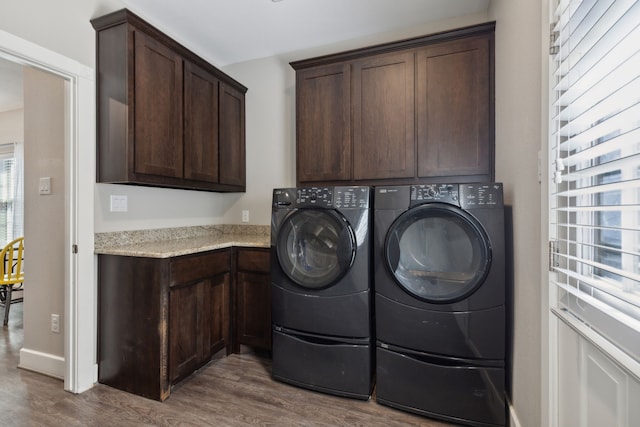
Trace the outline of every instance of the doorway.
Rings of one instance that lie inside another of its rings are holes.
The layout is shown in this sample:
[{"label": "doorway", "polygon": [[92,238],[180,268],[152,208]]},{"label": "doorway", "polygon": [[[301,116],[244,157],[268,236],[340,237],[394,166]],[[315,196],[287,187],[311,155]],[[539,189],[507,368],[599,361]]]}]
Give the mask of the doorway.
[{"label": "doorway", "polygon": [[[7,244],[24,235],[24,108],[23,73],[22,66],[9,61],[0,59],[0,246],[4,247]],[[0,295],[5,312],[12,302],[18,303],[23,300],[23,288],[21,284],[11,292],[11,301],[7,302],[8,295],[4,287]],[[10,336],[22,335],[22,316],[13,323]],[[9,333],[9,329],[4,327],[5,335]],[[15,342],[17,338],[13,338],[7,342]],[[20,346],[22,346],[22,336],[20,336]]]},{"label": "doorway", "polygon": [[[50,333],[50,316],[52,307],[47,307],[36,316],[37,320],[25,322],[25,341],[20,353],[20,367],[64,379],[64,389],[73,392],[81,392],[91,387],[95,382],[97,371],[95,353],[95,292],[93,242],[93,190],[95,175],[94,96],[94,70],[63,56],[0,30],[0,58],[55,79],[61,85],[62,105],[58,107],[62,113],[62,127],[63,141],[62,148],[57,148],[63,173],[57,179],[52,175],[52,193],[57,188],[63,196],[62,209],[64,213],[55,225],[48,225],[42,230],[34,231],[42,234],[44,238],[55,229],[62,230],[61,236],[52,251],[59,253],[62,260],[62,287],[49,286],[46,279],[34,284],[31,290],[25,290],[24,317],[29,319],[31,307],[29,300],[47,301],[61,297],[60,332],[57,338]],[[40,178],[47,178],[48,172],[36,170],[30,184],[25,181],[25,193],[38,198]],[[40,266],[32,251],[31,259],[25,263],[27,278],[31,269],[46,274],[46,266]],[[32,336],[37,337],[38,347],[30,341]],[[36,295],[30,298],[30,292]]]}]

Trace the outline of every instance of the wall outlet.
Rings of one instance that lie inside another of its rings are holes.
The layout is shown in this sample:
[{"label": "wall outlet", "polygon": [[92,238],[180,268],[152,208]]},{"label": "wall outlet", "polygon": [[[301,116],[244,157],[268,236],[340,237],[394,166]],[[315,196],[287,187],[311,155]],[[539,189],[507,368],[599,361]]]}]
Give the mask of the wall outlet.
[{"label": "wall outlet", "polygon": [[51,332],[58,333],[60,332],[60,322],[59,315],[57,314],[51,314]]},{"label": "wall outlet", "polygon": [[125,195],[110,195],[110,212],[128,212],[128,197]]},{"label": "wall outlet", "polygon": [[249,221],[249,210],[242,210],[242,222],[244,223],[248,223]]}]

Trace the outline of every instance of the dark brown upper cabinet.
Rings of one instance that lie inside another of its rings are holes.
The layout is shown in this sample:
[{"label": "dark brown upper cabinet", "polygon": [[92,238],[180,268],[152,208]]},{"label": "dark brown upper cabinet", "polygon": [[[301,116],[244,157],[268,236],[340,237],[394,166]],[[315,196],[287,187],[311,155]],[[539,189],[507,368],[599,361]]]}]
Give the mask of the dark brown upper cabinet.
[{"label": "dark brown upper cabinet", "polygon": [[493,67],[491,60],[491,40],[489,36],[477,36],[461,40],[447,42],[427,47],[416,52],[417,64],[417,134],[418,178],[457,176],[479,181],[493,179],[493,92],[491,71]]},{"label": "dark brown upper cabinet", "polygon": [[352,148],[350,111],[351,99],[351,65],[339,63],[299,70],[296,74],[297,118],[297,179],[301,182],[344,180],[351,180],[351,164]]},{"label": "dark brown upper cabinet", "polygon": [[495,21],[440,33],[290,63],[296,71],[297,185],[367,185],[494,181],[494,39]]},{"label": "dark brown upper cabinet", "polygon": [[353,179],[360,181],[393,178],[412,178],[415,174],[415,150],[414,65],[414,56],[412,52],[401,52],[392,54],[380,55],[365,59],[356,60],[353,64],[353,151]]},{"label": "dark brown upper cabinet", "polygon": [[220,84],[220,124],[219,128],[220,142],[220,166],[219,183],[227,185],[241,187],[245,187],[245,98],[243,92],[232,86],[225,84]]},{"label": "dark brown upper cabinet", "polygon": [[184,106],[185,115],[184,128],[184,151],[188,155],[184,163],[184,177],[187,179],[213,183],[217,183],[219,178],[219,111],[218,107],[219,93],[219,82],[213,75],[197,65],[186,62],[184,69],[185,73],[184,88],[185,101]]},{"label": "dark brown upper cabinet", "polygon": [[245,191],[245,125],[244,98],[247,88],[127,10],[124,9],[90,21],[96,30],[97,70],[97,182],[131,184],[225,192]]},{"label": "dark brown upper cabinet", "polygon": [[182,58],[173,51],[161,43],[141,32],[137,32],[135,36],[134,53],[134,95],[136,103],[134,110],[134,154],[133,156],[135,174],[154,175],[166,177],[181,178],[183,174],[182,128],[183,114],[182,104],[183,98],[183,85]]}]

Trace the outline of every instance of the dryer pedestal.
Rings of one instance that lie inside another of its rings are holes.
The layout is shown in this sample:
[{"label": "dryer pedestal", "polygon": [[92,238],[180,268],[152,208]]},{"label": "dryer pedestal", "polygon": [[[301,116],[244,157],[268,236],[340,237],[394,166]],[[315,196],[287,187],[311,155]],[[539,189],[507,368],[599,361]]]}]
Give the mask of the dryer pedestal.
[{"label": "dryer pedestal", "polygon": [[376,350],[377,370],[376,401],[385,405],[427,416],[466,425],[481,427],[505,426],[506,408],[504,396],[505,370],[500,361],[493,363],[485,361],[480,362],[460,359],[434,357],[427,354],[391,347],[379,343]]},{"label": "dryer pedestal", "polygon": [[313,390],[357,399],[368,400],[371,395],[373,387],[373,375],[372,344],[370,339],[336,339],[274,327],[273,334],[273,355],[272,374],[274,379]]}]

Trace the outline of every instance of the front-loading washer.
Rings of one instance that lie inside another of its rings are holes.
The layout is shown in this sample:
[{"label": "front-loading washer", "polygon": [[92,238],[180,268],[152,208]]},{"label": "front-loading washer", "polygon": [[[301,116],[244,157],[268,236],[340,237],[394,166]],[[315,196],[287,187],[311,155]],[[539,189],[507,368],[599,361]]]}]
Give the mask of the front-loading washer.
[{"label": "front-loading washer", "polygon": [[275,189],[273,193],[271,235],[272,322],[273,326],[272,374],[275,379],[319,391],[367,400],[372,392],[374,368],[373,362],[371,245],[372,215],[372,188],[364,186],[337,186],[333,187],[308,187]]},{"label": "front-loading washer", "polygon": [[375,285],[377,401],[387,405],[433,417],[476,426],[505,425],[505,371],[506,321],[504,212],[502,186],[499,182],[475,184],[444,184],[377,187],[375,191],[374,224],[375,233],[374,242]]}]

